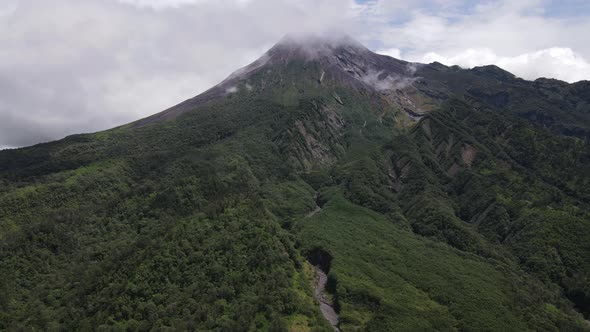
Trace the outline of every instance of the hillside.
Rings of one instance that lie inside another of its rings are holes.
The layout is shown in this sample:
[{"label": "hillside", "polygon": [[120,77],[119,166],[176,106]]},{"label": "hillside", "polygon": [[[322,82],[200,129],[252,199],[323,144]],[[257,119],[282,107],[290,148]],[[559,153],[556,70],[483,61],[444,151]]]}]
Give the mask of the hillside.
[{"label": "hillside", "polygon": [[287,36],[259,59],[206,92],[158,114],[121,127],[97,133],[70,136],[62,140],[20,149],[0,151],[0,330],[105,330],[332,331],[314,296],[314,263],[328,274],[326,293],[338,314],[340,331],[474,331],[590,331],[590,312],[590,87],[587,81],[571,84],[544,78],[530,83],[491,65],[468,70],[436,64],[416,64],[378,55],[346,36],[330,39]]}]

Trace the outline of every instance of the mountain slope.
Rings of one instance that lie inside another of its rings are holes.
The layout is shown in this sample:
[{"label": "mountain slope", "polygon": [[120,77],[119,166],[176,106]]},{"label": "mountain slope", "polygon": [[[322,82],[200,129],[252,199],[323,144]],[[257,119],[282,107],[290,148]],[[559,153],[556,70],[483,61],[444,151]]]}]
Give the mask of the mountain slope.
[{"label": "mountain slope", "polygon": [[72,136],[60,141],[0,153],[0,329],[207,330],[331,330],[313,297],[313,273],[307,260],[318,263],[313,257],[328,257],[320,262],[328,274],[328,291],[339,314],[341,330],[589,330],[581,314],[590,315],[590,236],[589,209],[588,86],[583,82],[570,85],[551,80],[523,81],[493,66],[466,70],[434,64],[413,64],[372,53],[346,35],[331,39],[286,37],[261,58],[203,94],[146,119],[100,133]]}]

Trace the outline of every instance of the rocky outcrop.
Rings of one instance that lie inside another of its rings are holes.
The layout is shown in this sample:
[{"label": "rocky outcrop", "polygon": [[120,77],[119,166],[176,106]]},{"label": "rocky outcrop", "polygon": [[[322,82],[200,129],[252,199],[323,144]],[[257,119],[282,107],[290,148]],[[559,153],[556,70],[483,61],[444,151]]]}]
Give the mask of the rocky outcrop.
[{"label": "rocky outcrop", "polygon": [[295,167],[304,170],[308,170],[316,166],[329,165],[336,161],[344,152],[345,147],[342,141],[344,133],[345,122],[337,109],[332,106],[320,105],[317,103],[313,103],[305,107],[310,107],[301,116],[294,120],[292,127],[277,138],[277,141],[288,154],[290,163]]}]

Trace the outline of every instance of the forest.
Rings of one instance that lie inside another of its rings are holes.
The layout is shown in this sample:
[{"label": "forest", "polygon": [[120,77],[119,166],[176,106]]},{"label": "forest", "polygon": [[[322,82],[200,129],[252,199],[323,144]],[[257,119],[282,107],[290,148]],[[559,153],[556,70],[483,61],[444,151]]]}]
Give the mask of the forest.
[{"label": "forest", "polygon": [[208,330],[217,331],[332,331],[313,296],[314,275],[309,262],[318,253],[330,258],[327,289],[340,316],[341,331],[589,331],[590,307],[590,149],[584,136],[563,135],[563,126],[541,126],[521,112],[498,107],[476,98],[451,98],[413,124],[401,108],[385,104],[380,97],[339,85],[315,89],[307,76],[298,77],[297,63],[283,69],[299,83],[249,94],[243,89],[171,120],[140,126],[132,124],[97,133],[71,136],[59,141],[0,152],[0,329],[64,331],[80,330],[123,331]]}]

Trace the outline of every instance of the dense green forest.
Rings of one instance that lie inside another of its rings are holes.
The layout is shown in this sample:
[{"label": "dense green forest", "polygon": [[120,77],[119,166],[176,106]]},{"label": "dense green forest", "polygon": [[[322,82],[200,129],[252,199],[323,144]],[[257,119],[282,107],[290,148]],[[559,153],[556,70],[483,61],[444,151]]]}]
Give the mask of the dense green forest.
[{"label": "dense green forest", "polygon": [[[171,119],[141,125],[131,124],[99,133],[70,136],[60,141],[0,152],[0,330],[42,330],[161,331],[165,330],[268,331],[332,331],[313,296],[314,274],[308,261],[320,253],[328,276],[328,291],[338,312],[341,331],[588,331],[590,314],[590,150],[583,130],[571,130],[570,119],[589,117],[585,112],[559,117],[565,108],[550,114],[556,119],[549,127],[532,120],[519,98],[528,98],[538,87],[519,88],[517,83],[504,83],[496,70],[463,70],[433,66],[422,69],[427,80],[446,75],[445,93],[456,94],[430,103],[433,110],[414,122],[400,106],[388,102],[387,95],[344,84],[340,79],[317,81],[320,63],[291,61],[270,74],[263,70],[253,73],[247,81],[256,88],[225,95]],[[463,95],[454,81],[471,82],[481,76],[482,85]],[[508,86],[510,103],[498,104],[497,89]],[[570,103],[585,95],[578,88],[559,87],[578,94],[566,100]],[[440,81],[428,81],[431,95]]]}]

